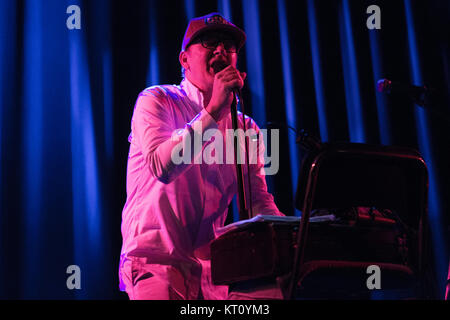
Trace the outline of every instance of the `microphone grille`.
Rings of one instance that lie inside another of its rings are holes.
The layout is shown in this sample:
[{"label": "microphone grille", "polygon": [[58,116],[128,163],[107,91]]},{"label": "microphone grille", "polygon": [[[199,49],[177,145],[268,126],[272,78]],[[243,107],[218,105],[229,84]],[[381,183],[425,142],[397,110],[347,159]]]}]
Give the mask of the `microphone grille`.
[{"label": "microphone grille", "polygon": [[380,92],[387,92],[389,93],[391,89],[392,82],[390,80],[386,79],[380,79],[382,80],[378,80],[377,85],[377,91]]},{"label": "microphone grille", "polygon": [[222,61],[217,61],[212,64],[212,67],[214,71],[214,73],[217,73],[221,71],[227,67],[228,65],[228,64]]}]

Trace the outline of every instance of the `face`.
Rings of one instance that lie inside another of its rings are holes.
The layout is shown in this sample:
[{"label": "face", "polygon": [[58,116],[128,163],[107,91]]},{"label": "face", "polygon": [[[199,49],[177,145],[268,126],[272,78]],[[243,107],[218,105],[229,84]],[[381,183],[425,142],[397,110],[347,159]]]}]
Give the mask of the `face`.
[{"label": "face", "polygon": [[207,92],[212,89],[215,74],[212,67],[213,63],[220,61],[233,66],[236,67],[237,59],[236,46],[233,39],[228,34],[219,32],[208,32],[195,40],[186,50],[181,52],[179,59],[181,64],[185,69],[185,76],[202,91]]}]

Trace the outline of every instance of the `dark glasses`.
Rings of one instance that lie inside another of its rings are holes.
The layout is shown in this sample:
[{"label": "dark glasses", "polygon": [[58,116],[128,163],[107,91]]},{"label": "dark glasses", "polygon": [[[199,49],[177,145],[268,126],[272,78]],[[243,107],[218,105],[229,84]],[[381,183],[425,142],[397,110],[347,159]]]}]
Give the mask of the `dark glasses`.
[{"label": "dark glasses", "polygon": [[235,40],[229,35],[217,33],[208,33],[201,35],[193,42],[196,43],[201,43],[204,48],[209,49],[215,49],[221,42],[223,45],[224,49],[228,52],[233,53],[237,53],[238,51]]}]

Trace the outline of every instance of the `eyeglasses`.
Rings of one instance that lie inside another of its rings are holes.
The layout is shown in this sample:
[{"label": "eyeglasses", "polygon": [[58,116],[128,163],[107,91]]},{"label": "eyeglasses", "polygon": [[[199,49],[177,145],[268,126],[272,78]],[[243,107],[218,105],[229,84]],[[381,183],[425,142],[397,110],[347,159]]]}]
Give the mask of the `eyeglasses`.
[{"label": "eyeglasses", "polygon": [[200,42],[204,48],[209,49],[216,49],[216,48],[221,42],[223,45],[224,49],[228,52],[233,53],[237,53],[238,51],[235,40],[229,36],[227,35],[219,34],[211,33],[213,34],[208,34],[200,35],[196,42]]}]

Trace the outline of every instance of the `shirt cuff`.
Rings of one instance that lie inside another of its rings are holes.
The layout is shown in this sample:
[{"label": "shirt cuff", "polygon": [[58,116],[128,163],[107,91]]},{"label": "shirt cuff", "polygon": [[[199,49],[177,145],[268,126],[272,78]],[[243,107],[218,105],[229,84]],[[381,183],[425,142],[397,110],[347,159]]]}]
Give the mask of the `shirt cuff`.
[{"label": "shirt cuff", "polygon": [[218,128],[218,124],[210,114],[204,109],[194,117],[188,124],[196,134],[203,134],[203,132],[209,129],[216,129]]}]

